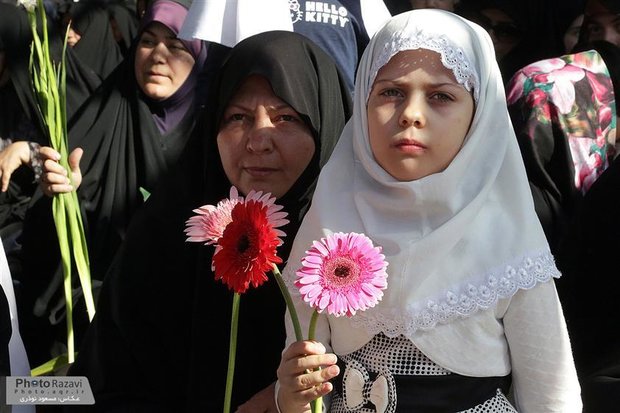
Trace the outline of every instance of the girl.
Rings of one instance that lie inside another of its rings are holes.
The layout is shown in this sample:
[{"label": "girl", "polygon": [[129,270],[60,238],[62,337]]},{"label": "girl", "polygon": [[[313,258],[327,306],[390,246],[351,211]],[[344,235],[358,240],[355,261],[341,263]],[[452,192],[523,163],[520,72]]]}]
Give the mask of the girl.
[{"label": "girl", "polygon": [[[301,226],[284,273],[306,330],[312,309],[303,303],[293,283],[303,255],[313,241],[335,232],[363,232],[381,246],[388,262],[388,287],[378,306],[349,318],[320,315],[316,329],[317,342],[294,342],[284,351],[278,373],[279,382],[278,403],[282,413],[309,411],[309,401],[332,391],[330,412],[515,412],[581,412],[580,392],[564,320],[552,278],[559,276],[535,212],[521,157],[508,114],[502,83],[491,40],[483,28],[446,11],[417,10],[393,17],[369,44],[360,64],[356,81],[354,113],[326,167],[321,172],[311,208]],[[505,397],[512,379],[514,403]],[[354,377],[366,377],[366,382],[353,387]],[[305,373],[320,366],[322,371]]]}]

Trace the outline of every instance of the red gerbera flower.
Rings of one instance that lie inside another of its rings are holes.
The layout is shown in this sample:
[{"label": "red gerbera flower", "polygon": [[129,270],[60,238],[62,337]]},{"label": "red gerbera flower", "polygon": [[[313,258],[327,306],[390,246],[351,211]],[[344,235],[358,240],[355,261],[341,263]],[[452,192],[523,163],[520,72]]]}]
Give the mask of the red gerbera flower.
[{"label": "red gerbera flower", "polygon": [[269,206],[259,200],[247,199],[242,203],[238,203],[232,210],[231,214],[232,220],[226,227],[218,242],[218,246],[213,258],[213,266],[216,280],[220,280],[237,293],[244,293],[250,286],[257,287],[268,279],[265,273],[272,270],[274,264],[282,263],[282,259],[277,256],[276,251],[281,242],[278,236],[281,232],[276,230],[269,219],[268,214]]}]

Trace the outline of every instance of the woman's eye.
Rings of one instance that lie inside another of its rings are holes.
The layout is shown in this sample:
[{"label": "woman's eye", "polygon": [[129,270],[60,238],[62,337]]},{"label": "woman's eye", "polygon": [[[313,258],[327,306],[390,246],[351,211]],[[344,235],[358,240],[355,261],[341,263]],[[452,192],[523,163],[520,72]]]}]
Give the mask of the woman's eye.
[{"label": "woman's eye", "polygon": [[225,123],[227,123],[243,121],[245,117],[244,116],[243,114],[239,113],[234,113],[225,117]]},{"label": "woman's eye", "polygon": [[171,43],[170,49],[177,51],[187,51],[182,43],[173,43],[172,45]]},{"label": "woman's eye", "polygon": [[286,114],[282,114],[277,117],[277,120],[285,122],[294,122],[298,120],[296,116]]},{"label": "woman's eye", "polygon": [[144,37],[140,40],[140,44],[144,46],[153,46],[155,45],[155,41],[149,38],[147,38]]},{"label": "woman's eye", "polygon": [[382,96],[389,97],[397,97],[401,96],[401,94],[399,90],[395,89],[387,89],[380,92],[381,97]]}]

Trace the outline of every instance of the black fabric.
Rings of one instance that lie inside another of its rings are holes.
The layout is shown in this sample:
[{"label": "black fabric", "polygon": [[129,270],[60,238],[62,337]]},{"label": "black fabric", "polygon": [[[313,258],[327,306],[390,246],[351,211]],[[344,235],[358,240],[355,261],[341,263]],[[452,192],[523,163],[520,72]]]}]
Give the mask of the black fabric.
[{"label": "black fabric", "polygon": [[620,209],[620,158],[616,158],[614,162],[596,181],[585,196],[580,208],[573,218],[571,227],[562,245],[556,260],[563,276],[557,281],[558,291],[563,307],[571,342],[576,366],[581,385],[585,412],[616,412],[620,397],[620,311],[617,301],[617,292],[620,287],[620,280],[618,276],[617,245],[620,234],[620,221],[617,216]]},{"label": "black fabric", "polygon": [[111,19],[113,22],[113,31],[115,26],[121,39],[115,38],[119,46],[122,54],[125,55],[129,52],[131,46],[138,32],[138,25],[139,21],[136,14],[135,4],[130,4],[123,0],[113,0],[107,3],[107,9]]},{"label": "black fabric", "polygon": [[[392,375],[396,389],[397,402],[396,407],[398,412],[416,413],[434,413],[461,412],[472,408],[496,396],[499,388],[503,394],[508,394],[511,382],[511,376],[495,377],[470,377],[453,373],[448,375]],[[333,381],[335,391],[342,398],[344,393],[343,384],[343,374],[339,374]],[[369,383],[374,382],[379,375],[375,372],[368,371]],[[345,372],[347,364],[340,358],[337,363],[341,372]],[[362,407],[374,410],[372,402],[368,402]]]},{"label": "black fabric", "polygon": [[458,5],[457,13],[484,26],[488,19],[479,12],[485,9],[497,9],[502,11],[513,19],[521,34],[521,39],[514,49],[501,58],[498,62],[505,85],[517,71],[528,64],[541,60],[562,55],[564,51],[563,43],[555,36],[555,11],[564,0],[523,0],[519,1],[507,0],[462,0]]},{"label": "black fabric", "polygon": [[68,12],[70,16],[73,29],[81,35],[81,38],[73,48],[73,50],[78,57],[84,64],[93,69],[96,74],[102,79],[108,77],[123,59],[120,47],[114,37],[110,20],[110,14],[99,1],[90,1],[83,1],[72,4]]},{"label": "black fabric", "polygon": [[[0,113],[0,137],[17,141],[32,141],[42,144],[48,144],[47,134],[33,92],[29,70],[30,43],[32,39],[31,31],[25,11],[10,4],[0,3],[0,41],[4,46],[8,72],[10,77],[8,83],[0,87],[0,101],[2,109]],[[8,191],[0,194],[0,232],[8,254],[11,254],[11,242],[16,234],[14,225],[23,221],[29,201],[35,189],[32,172],[23,166],[13,173]],[[67,116],[70,118],[78,108],[98,86],[100,82],[93,72],[75,60],[75,56],[69,51],[66,57],[67,69]],[[50,30],[50,40],[53,57],[58,61],[63,46],[57,32]]]},{"label": "black fabric", "polygon": [[12,329],[9,306],[7,298],[2,286],[0,286],[0,376],[10,376],[10,371],[9,343],[12,333]]},{"label": "black fabric", "polygon": [[[122,62],[80,109],[69,123],[69,149],[81,148],[85,151],[80,164],[83,180],[78,192],[87,235],[92,278],[98,280],[103,278],[124,236],[131,217],[144,201],[143,191],[152,192],[159,181],[166,175],[185,147],[195,123],[196,104],[191,105],[179,123],[164,134],[159,132],[148,104],[135,79],[134,62],[135,44],[131,56]],[[23,283],[28,295],[23,301],[25,323],[32,323],[33,327],[23,337],[33,366],[50,359],[48,351],[50,335],[44,333],[52,328],[46,320],[48,314],[45,310],[34,316],[31,311],[37,301],[47,290],[51,305],[63,296],[60,286],[54,279],[60,277],[58,245],[52,216],[51,199],[43,196],[39,190],[25,220],[22,238],[23,248],[21,259],[25,275]],[[196,64],[189,79],[196,84],[202,65]],[[195,95],[203,92],[196,89],[185,98],[193,101]],[[80,325],[79,318],[85,312],[75,309],[76,324]],[[202,73],[206,80],[214,74]]]},{"label": "black fabric", "polygon": [[[207,108],[185,153],[164,186],[154,193],[132,223],[126,240],[104,282],[96,316],[81,347],[79,357],[69,373],[88,376],[97,401],[94,411],[134,411],[135,406],[150,408],[149,403],[158,406],[153,411],[221,411],[225,386],[232,293],[222,284],[214,280],[210,264],[214,248],[195,243],[186,243],[183,230],[192,210],[204,204],[214,204],[228,195],[230,184],[223,171],[216,143],[217,130],[224,109],[244,79],[255,73],[268,78],[276,95],[293,107],[313,131],[316,151],[309,165],[291,189],[278,201],[289,214],[290,223],[282,228],[287,234],[277,254],[286,260],[302,217],[309,205],[320,168],[325,164],[352,109],[346,86],[330,58],[303,36],[286,32],[270,32],[246,39],[234,48],[222,67]],[[283,319],[284,304],[275,281],[270,280],[259,288],[250,291],[241,298],[236,370],[232,404],[233,409],[273,381],[285,338]]]}]

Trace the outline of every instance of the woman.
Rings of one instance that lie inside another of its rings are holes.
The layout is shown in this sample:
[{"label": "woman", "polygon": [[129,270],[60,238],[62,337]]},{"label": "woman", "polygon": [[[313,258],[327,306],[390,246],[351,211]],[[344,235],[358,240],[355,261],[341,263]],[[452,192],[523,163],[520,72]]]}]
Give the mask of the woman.
[{"label": "woman", "polygon": [[493,41],[497,59],[505,83],[507,83],[516,71],[528,64],[542,59],[562,55],[564,48],[563,44],[555,35],[554,29],[555,19],[555,9],[563,5],[555,5],[549,1],[542,2],[535,0],[516,2],[509,0],[468,0],[459,3],[456,13],[479,24],[489,32]]},{"label": "woman", "polygon": [[556,252],[577,205],[593,183],[610,164],[617,152],[616,126],[617,120],[615,97],[620,90],[620,49],[609,42],[593,42],[581,52],[541,61],[526,66],[515,75],[508,85],[507,101],[533,194],[537,214],[543,226],[552,250]]},{"label": "woman", "polygon": [[70,24],[67,42],[81,61],[90,68],[102,79],[110,75],[122,60],[123,56],[121,49],[114,36],[109,13],[99,2],[86,1],[77,3],[68,3],[68,9],[61,20],[66,24]]},{"label": "woman", "polygon": [[[176,36],[187,13],[187,5],[170,0],[158,0],[150,3],[131,55],[112,73],[69,123],[69,146],[82,148],[70,156],[70,163],[77,169],[80,153],[84,153],[80,167],[84,177],[78,192],[86,225],[92,277],[101,280],[124,235],[131,216],[144,202],[144,191],[151,192],[181,153],[194,127],[195,120],[198,77],[202,70],[206,55],[205,47],[201,42],[180,40]],[[28,292],[26,310],[34,320],[47,325],[47,311],[64,300],[58,293],[59,284],[52,279],[59,264],[55,229],[51,217],[51,200],[42,196],[29,211],[24,227],[22,260],[25,273],[30,275],[25,281]],[[43,177],[42,188],[46,194],[70,190],[66,176],[57,182]],[[28,342],[37,347],[47,343],[36,335]],[[52,355],[46,353],[37,355],[37,362],[45,362]],[[76,188],[81,182],[77,175],[73,182]],[[36,334],[45,327],[30,329]],[[37,315],[31,312],[37,301]]]},{"label": "woman", "polygon": [[[287,32],[268,32],[244,40],[233,49],[223,65],[204,120],[207,133],[199,128],[183,157],[160,191],[156,191],[132,224],[127,237],[104,282],[96,315],[70,374],[87,376],[95,395],[97,412],[134,407],[151,411],[221,411],[224,393],[232,292],[214,279],[210,269],[213,248],[185,243],[184,225],[194,209],[204,204],[215,204],[227,195],[232,184],[245,194],[252,188],[272,192],[289,215],[284,244],[278,248],[278,255],[285,260],[302,217],[309,205],[319,170],[328,158],[350,112],[347,86],[329,57],[303,36]],[[242,298],[233,401],[233,409],[273,382],[285,336],[283,322],[284,304],[276,283],[272,280],[259,288],[246,293]],[[266,389],[259,399],[272,405],[273,396]],[[267,119],[261,110],[271,107]],[[265,357],[255,360],[258,349]],[[263,411],[246,406],[247,411]]]},{"label": "woman", "polygon": [[581,385],[585,413],[602,413],[614,411],[620,402],[620,333],[617,328],[620,318],[620,312],[616,300],[616,292],[620,286],[618,279],[618,266],[614,259],[618,237],[620,233],[620,221],[616,218],[620,207],[620,159],[617,158],[597,180],[585,196],[581,207],[576,213],[557,258],[558,265],[563,274],[562,280],[563,306],[572,343],[575,362]]}]

